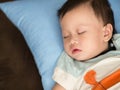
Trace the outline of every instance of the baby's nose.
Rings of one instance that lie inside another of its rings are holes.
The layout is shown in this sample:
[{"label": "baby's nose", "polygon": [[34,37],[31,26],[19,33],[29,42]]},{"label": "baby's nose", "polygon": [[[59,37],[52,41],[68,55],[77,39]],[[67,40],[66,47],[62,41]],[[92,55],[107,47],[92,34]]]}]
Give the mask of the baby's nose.
[{"label": "baby's nose", "polygon": [[78,39],[74,37],[75,38],[71,38],[70,44],[78,44]]}]

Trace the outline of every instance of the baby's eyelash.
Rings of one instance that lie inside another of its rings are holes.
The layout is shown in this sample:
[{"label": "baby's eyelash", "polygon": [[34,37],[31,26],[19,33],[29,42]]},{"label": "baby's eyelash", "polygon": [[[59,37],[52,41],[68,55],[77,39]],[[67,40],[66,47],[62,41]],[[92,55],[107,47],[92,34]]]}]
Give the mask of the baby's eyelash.
[{"label": "baby's eyelash", "polygon": [[82,34],[86,32],[87,31],[81,31],[83,32],[78,32],[78,34]]},{"label": "baby's eyelash", "polygon": [[63,36],[64,39],[68,38],[70,36]]}]

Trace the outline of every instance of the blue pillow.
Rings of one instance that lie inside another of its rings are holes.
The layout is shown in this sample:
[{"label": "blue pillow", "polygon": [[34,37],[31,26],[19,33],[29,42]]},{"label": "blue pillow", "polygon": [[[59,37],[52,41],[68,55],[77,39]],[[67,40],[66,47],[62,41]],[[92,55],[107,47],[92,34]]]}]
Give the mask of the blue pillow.
[{"label": "blue pillow", "polygon": [[120,0],[109,0],[109,1],[111,5],[111,7],[113,10],[115,22],[115,26],[118,33],[120,33]]},{"label": "blue pillow", "polygon": [[42,78],[42,82],[44,89],[45,90],[51,90],[52,86],[53,88],[54,81],[52,80],[52,76],[57,59],[62,51],[63,50],[61,33],[58,19],[57,15],[57,11],[62,5],[66,0],[27,0],[19,0],[17,1],[2,3],[1,2],[0,7],[5,13],[8,17],[19,29],[22,33],[33,55],[40,74]]}]

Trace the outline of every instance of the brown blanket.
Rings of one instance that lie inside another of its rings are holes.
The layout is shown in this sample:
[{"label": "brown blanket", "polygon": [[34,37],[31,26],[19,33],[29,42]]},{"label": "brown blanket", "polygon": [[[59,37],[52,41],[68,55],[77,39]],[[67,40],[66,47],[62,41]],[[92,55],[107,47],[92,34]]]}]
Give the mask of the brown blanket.
[{"label": "brown blanket", "polygon": [[[12,24],[1,10],[0,11],[0,90],[43,90],[41,82],[41,79],[39,74],[35,63],[32,55],[23,37],[17,28]],[[7,1],[5,0],[0,0],[0,2],[3,1]]]},{"label": "brown blanket", "polygon": [[10,1],[14,1],[12,0],[0,0],[0,4],[2,2]]}]

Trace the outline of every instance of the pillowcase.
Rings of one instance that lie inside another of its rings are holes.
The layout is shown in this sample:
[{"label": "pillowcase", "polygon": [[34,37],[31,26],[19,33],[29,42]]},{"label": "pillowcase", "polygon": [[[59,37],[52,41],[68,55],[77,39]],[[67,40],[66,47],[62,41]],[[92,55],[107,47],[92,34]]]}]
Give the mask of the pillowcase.
[{"label": "pillowcase", "polygon": [[[35,0],[37,1],[31,0],[20,0],[16,1],[10,2],[0,4],[0,8],[5,12],[8,17],[19,29],[22,33],[33,55],[40,74],[42,78],[42,82],[43,84],[44,90],[51,90],[52,86],[53,86],[54,82],[52,79],[52,75],[58,58],[63,49],[61,33],[57,15],[57,11],[62,5],[66,0]],[[120,23],[120,16],[119,18],[120,12],[119,5],[118,5],[120,2],[119,0],[109,0],[110,2],[115,15],[115,21],[117,32],[120,32],[120,27],[119,29]]]},{"label": "pillowcase", "polygon": [[45,90],[51,90],[52,86],[53,88],[54,81],[52,80],[52,76],[56,62],[59,56],[63,49],[62,39],[61,34],[59,23],[57,15],[57,11],[62,5],[66,0],[27,0],[20,0],[16,1],[3,3],[0,4],[0,7],[8,17],[19,29],[22,33],[33,55],[40,74],[42,78],[42,82],[44,89]]},{"label": "pillowcase", "polygon": [[111,7],[113,10],[115,22],[115,26],[118,33],[120,33],[120,7],[119,3],[120,5],[120,0],[109,0],[109,1],[111,5]]}]

